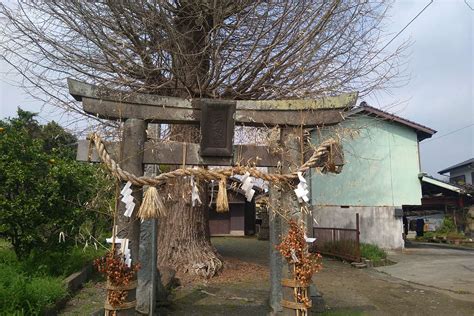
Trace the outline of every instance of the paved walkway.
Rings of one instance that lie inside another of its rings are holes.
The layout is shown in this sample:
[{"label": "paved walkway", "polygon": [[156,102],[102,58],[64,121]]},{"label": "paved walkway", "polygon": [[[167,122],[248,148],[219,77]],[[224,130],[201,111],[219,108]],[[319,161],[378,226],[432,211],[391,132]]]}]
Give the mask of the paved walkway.
[{"label": "paved walkway", "polygon": [[412,245],[412,247],[406,249],[402,252],[393,253],[388,257],[397,263],[395,265],[377,268],[377,270],[406,281],[448,291],[459,294],[473,294],[470,299],[474,298],[474,250],[465,250],[449,249],[426,245]]}]

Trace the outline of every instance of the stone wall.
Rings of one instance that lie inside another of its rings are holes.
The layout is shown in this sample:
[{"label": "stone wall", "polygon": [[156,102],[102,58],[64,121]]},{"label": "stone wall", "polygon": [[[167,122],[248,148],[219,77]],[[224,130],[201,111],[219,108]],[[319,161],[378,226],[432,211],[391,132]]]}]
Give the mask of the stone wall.
[{"label": "stone wall", "polygon": [[389,249],[400,249],[404,247],[403,235],[403,225],[401,217],[395,217],[395,207],[387,206],[366,207],[364,206],[351,206],[347,208],[338,206],[313,206],[313,226],[317,227],[356,228],[356,213],[359,213],[360,235],[360,241],[363,243],[375,244],[382,248]]}]

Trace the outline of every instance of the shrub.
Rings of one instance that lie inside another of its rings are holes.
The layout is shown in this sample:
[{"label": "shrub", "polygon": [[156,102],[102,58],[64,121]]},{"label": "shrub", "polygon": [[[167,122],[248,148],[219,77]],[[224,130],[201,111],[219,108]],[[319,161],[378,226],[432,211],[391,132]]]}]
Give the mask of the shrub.
[{"label": "shrub", "polygon": [[445,235],[452,232],[457,232],[457,230],[453,220],[451,217],[445,217],[441,226],[437,231],[437,233],[444,235]]},{"label": "shrub", "polygon": [[[38,253],[47,250],[65,251],[75,244],[75,237],[84,223],[91,222],[95,228],[100,220],[98,213],[86,212],[87,203],[96,195],[98,189],[105,186],[106,179],[97,167],[74,161],[72,149],[76,140],[74,136],[64,131],[60,126],[53,122],[43,126],[38,124],[34,118],[34,114],[20,110],[17,118],[0,121],[0,151],[3,155],[0,164],[0,236],[8,239],[19,257],[26,258],[34,248]],[[67,236],[65,243],[58,243],[58,236],[61,231]],[[104,196],[105,203],[109,203],[108,197]]]},{"label": "shrub", "polygon": [[370,244],[362,243],[360,244],[361,256],[363,257],[373,261],[374,262],[379,262],[382,260],[387,258],[387,254],[385,250],[382,249],[376,245]]},{"label": "shrub", "polygon": [[424,235],[422,236],[416,236],[416,240],[423,241],[430,241],[434,239],[437,236],[436,232],[428,231],[429,232],[424,232]]}]

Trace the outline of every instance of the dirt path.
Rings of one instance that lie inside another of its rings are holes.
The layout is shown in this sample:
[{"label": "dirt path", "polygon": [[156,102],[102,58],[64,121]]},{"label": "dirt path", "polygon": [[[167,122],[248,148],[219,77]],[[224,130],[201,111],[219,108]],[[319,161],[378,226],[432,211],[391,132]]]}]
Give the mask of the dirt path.
[{"label": "dirt path", "polygon": [[[347,264],[331,259],[324,259],[324,268],[314,279],[319,291],[322,292],[325,303],[325,312],[318,315],[474,315],[474,302],[454,298],[438,291],[413,284],[390,276],[372,269],[357,270]],[[248,238],[216,238],[212,241],[226,260],[226,268],[222,275],[207,282],[194,282],[182,285],[173,294],[172,304],[165,309],[161,309],[159,315],[213,315],[238,316],[266,315],[269,311],[268,305],[269,285],[269,271],[267,266],[269,250],[269,243]],[[68,305],[65,315],[85,315],[75,311],[81,306],[89,302],[74,300],[74,306]],[[96,284],[95,290],[99,295],[91,295],[90,289],[83,290],[90,295],[80,294],[87,300],[98,300],[103,292]]]},{"label": "dirt path", "polygon": [[75,316],[79,316],[90,315],[95,312],[103,308],[106,294],[105,286],[105,282],[101,282],[101,280],[97,278],[85,284],[85,286],[70,300],[68,302],[65,307],[61,312],[60,315]]},{"label": "dirt path", "polygon": [[225,260],[225,268],[222,274],[206,282],[194,282],[182,286],[175,291],[171,306],[161,311],[160,315],[224,315],[229,316],[236,315],[256,316],[265,315],[270,311],[268,306],[269,286],[269,270],[267,265],[269,252],[269,244],[265,241],[259,241],[254,238],[231,238],[219,237],[211,240]]}]

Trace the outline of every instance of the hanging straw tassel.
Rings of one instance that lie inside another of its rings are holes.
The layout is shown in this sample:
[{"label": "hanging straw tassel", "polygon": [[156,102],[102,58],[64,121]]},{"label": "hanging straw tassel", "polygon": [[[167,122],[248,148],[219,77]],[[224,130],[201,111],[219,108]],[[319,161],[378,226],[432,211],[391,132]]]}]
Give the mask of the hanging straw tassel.
[{"label": "hanging straw tassel", "polygon": [[149,219],[161,217],[166,217],[166,211],[165,206],[161,197],[157,190],[154,186],[150,186],[145,193],[142,203],[138,212],[137,216],[142,219]]},{"label": "hanging straw tassel", "polygon": [[218,213],[228,212],[229,211],[229,207],[227,194],[226,179],[224,176],[219,182],[219,187],[216,202],[216,209]]}]

